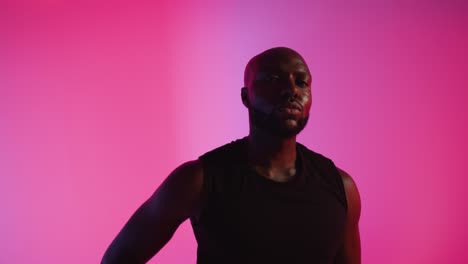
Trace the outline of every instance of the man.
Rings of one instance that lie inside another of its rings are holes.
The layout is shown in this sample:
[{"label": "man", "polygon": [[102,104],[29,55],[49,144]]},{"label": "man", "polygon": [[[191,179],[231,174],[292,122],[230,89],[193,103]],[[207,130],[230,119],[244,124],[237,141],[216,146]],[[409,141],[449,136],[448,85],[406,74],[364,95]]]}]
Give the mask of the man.
[{"label": "man", "polygon": [[361,205],[358,190],[352,178],[344,171],[336,167],[332,161],[296,142],[296,135],[306,126],[312,101],[311,92],[311,74],[305,61],[297,52],[288,48],[280,47],[267,50],[251,59],[246,67],[241,97],[243,103],[249,112],[250,130],[248,136],[220,147],[182,165],[173,171],[150,198],[136,211],[106,251],[102,263],[145,263],[155,255],[170,239],[180,224],[190,218],[198,244],[197,264],[226,263],[360,263],[360,239],[358,225]]}]

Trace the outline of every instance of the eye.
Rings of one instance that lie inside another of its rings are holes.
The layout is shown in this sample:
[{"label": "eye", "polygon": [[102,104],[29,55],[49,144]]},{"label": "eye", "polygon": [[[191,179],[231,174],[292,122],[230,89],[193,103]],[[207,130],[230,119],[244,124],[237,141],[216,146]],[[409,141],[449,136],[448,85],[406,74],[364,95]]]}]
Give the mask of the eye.
[{"label": "eye", "polygon": [[260,73],[256,76],[255,80],[258,81],[262,82],[271,83],[278,82],[280,80],[280,76],[276,74],[272,73]]},{"label": "eye", "polygon": [[308,82],[305,80],[297,80],[296,82],[299,87],[304,88],[309,86]]},{"label": "eye", "polygon": [[265,78],[266,81],[275,82],[279,80],[280,78],[279,76],[275,75],[267,75]]}]

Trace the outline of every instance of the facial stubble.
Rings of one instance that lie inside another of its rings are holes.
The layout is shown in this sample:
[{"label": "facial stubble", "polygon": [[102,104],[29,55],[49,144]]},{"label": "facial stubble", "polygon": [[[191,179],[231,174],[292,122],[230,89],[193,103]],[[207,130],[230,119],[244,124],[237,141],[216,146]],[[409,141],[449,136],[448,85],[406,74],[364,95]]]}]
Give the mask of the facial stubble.
[{"label": "facial stubble", "polygon": [[252,123],[256,128],[263,130],[273,135],[283,138],[288,138],[294,136],[298,134],[304,129],[307,124],[309,118],[309,114],[305,117],[296,120],[297,124],[295,127],[291,128],[282,125],[282,121],[276,113],[276,109],[274,108],[268,114],[261,111],[252,106],[251,106],[249,110],[249,116]]}]

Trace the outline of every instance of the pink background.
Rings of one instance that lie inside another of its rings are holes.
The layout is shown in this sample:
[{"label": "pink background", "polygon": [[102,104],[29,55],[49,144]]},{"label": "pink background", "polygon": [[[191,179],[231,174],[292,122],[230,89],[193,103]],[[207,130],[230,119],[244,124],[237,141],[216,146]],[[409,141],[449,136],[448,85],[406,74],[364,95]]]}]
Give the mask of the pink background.
[{"label": "pink background", "polygon": [[[248,134],[247,113],[240,100],[243,68],[250,57],[268,48],[284,45],[298,50],[307,60],[313,74],[313,103],[309,125],[298,139],[308,147],[329,157],[354,177],[362,197],[361,235],[363,263],[467,263],[468,216],[465,191],[468,180],[465,161],[468,129],[466,114],[467,87],[468,7],[465,1],[292,1],[101,1],[67,1],[59,0],[13,1],[5,0],[0,6],[0,263],[98,263],[108,245],[139,205],[148,198],[174,167],[211,149]],[[185,222],[151,263],[196,263],[196,244],[189,222]]]}]

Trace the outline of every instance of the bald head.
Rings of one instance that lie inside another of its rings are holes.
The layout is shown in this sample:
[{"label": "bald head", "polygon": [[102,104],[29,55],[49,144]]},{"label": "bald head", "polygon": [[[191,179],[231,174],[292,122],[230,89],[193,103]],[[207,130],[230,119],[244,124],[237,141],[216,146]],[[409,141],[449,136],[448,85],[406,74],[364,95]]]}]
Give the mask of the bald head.
[{"label": "bald head", "polygon": [[243,103],[249,110],[250,125],[251,130],[262,131],[281,137],[290,137],[294,136],[304,128],[307,122],[311,105],[311,77],[309,69],[303,57],[297,52],[289,48],[283,47],[277,47],[265,51],[257,55],[250,60],[245,68],[244,79],[244,86],[241,90],[241,98]]},{"label": "bald head", "polygon": [[304,65],[305,71],[310,74],[308,67],[305,61],[301,55],[293,49],[285,47],[276,47],[267,50],[253,57],[247,64],[244,73],[244,86],[249,87],[251,82],[255,77],[255,73],[264,68],[273,67],[279,64],[279,62],[290,61],[293,63],[299,63]]}]

